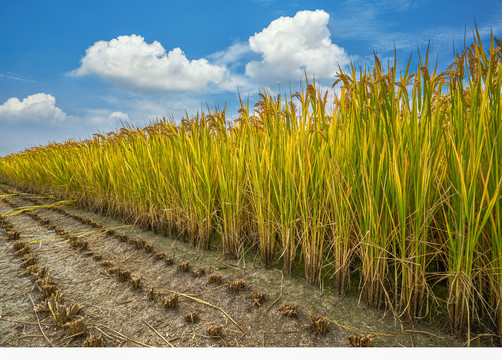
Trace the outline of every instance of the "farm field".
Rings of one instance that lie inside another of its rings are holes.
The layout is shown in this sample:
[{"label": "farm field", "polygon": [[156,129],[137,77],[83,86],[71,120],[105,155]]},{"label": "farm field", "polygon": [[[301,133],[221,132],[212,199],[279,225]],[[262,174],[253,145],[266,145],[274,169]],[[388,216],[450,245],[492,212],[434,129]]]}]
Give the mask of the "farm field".
[{"label": "farm field", "polygon": [[[7,218],[21,238],[8,240],[6,231],[0,229],[0,286],[1,290],[0,327],[0,347],[16,347],[83,346],[90,339],[100,338],[100,346],[145,346],[168,347],[222,346],[327,347],[349,346],[349,336],[371,337],[371,346],[463,346],[463,342],[448,335],[448,329],[424,325],[399,324],[392,316],[359,303],[356,296],[337,296],[327,286],[322,293],[318,286],[309,285],[300,277],[283,277],[281,271],[264,268],[251,257],[241,262],[226,259],[216,252],[198,252],[189,244],[126,225],[119,221],[66,205],[46,206],[60,203],[39,195],[25,193],[8,186],[0,186],[0,214],[13,214]],[[77,305],[81,309],[59,325],[44,302],[52,298],[69,309]],[[310,314],[327,317],[329,330],[323,334],[314,334],[311,328]],[[178,305],[167,309],[162,300],[173,293],[178,293]],[[245,288],[231,293],[228,282],[244,279]],[[210,336],[207,330],[211,325],[222,326],[220,336]],[[250,295],[254,292],[263,292],[265,296],[263,303],[258,299],[256,305]],[[197,313],[200,319],[193,324],[184,318],[189,313]],[[208,283],[208,276],[221,276],[221,283]],[[285,305],[297,306],[288,318],[286,309],[279,310]],[[131,278],[121,281],[117,273],[129,271]],[[189,263],[189,270],[183,273],[176,268],[184,263]],[[78,327],[68,325],[82,318],[85,325]],[[142,249],[135,245],[134,240],[145,241]],[[139,279],[139,287],[135,290],[131,279]],[[205,274],[193,275],[198,269],[204,269]],[[173,257],[173,264],[166,264],[167,257]],[[31,210],[17,213],[22,208]],[[39,325],[46,337],[42,336]],[[28,259],[36,259],[32,264]]]},{"label": "farm field", "polygon": [[[373,68],[339,70],[332,87],[341,86],[333,100],[306,76],[304,90],[287,95],[263,93],[253,108],[241,98],[237,119],[227,119],[225,109],[217,109],[187,119],[158,119],[142,129],[131,125],[84,140],[73,140],[36,147],[0,158],[2,253],[5,288],[16,291],[9,283],[24,284],[21,292],[6,295],[2,327],[22,303],[24,320],[15,327],[28,335],[6,339],[6,345],[18,338],[49,346],[53,341],[35,334],[39,312],[58,346],[72,345],[141,346],[370,346],[500,346],[502,325],[502,41],[494,37],[484,46],[478,32],[472,44],[460,52],[444,72],[430,65],[428,51],[399,73],[396,59],[385,67],[375,54]],[[31,287],[40,291],[31,304]],[[19,324],[32,326],[29,334]],[[53,318],[59,326],[48,325]]]}]

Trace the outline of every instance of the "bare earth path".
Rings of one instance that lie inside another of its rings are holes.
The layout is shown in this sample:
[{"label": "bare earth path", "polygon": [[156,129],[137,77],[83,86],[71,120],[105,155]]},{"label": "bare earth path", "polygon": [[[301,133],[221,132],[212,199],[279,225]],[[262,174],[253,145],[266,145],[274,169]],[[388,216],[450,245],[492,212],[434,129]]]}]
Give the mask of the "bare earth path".
[{"label": "bare earth path", "polygon": [[349,346],[349,341],[375,346],[464,346],[443,330],[422,324],[412,327],[408,324],[401,324],[390,315],[369,308],[356,298],[332,295],[330,291],[307,285],[302,279],[284,277],[280,271],[263,269],[252,257],[239,263],[223,258],[217,251],[199,252],[184,241],[170,239],[120,222],[60,203],[55,199],[33,194],[27,194],[9,186],[0,185],[0,214],[4,215],[0,224],[0,347],[100,346],[207,347],[214,346],[279,347],[332,347]]}]

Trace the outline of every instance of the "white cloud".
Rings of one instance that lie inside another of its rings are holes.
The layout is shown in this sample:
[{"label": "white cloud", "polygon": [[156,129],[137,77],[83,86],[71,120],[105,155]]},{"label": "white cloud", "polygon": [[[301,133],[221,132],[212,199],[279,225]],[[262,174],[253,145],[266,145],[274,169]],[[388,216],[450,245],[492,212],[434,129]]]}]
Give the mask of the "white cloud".
[{"label": "white cloud", "polygon": [[32,122],[59,122],[64,120],[68,117],[62,110],[55,106],[56,99],[53,95],[42,93],[36,93],[38,94],[29,95],[21,101],[15,97],[9,98],[4,104],[0,105],[0,122],[17,122],[21,121]]},{"label": "white cloud", "polygon": [[179,91],[203,91],[210,83],[221,84],[229,75],[225,66],[214,65],[204,58],[196,60],[188,60],[180,48],[175,48],[167,53],[163,46],[159,42],[147,43],[142,36],[134,35],[128,36],[120,36],[110,41],[98,41],[86,50],[86,55],[82,58],[80,67],[69,74],[79,76],[90,74],[95,74],[125,90],[162,92]]},{"label": "white cloud", "polygon": [[252,51],[262,55],[261,61],[252,61],[246,65],[246,75],[256,80],[263,81],[299,80],[303,78],[305,69],[309,75],[313,75],[317,78],[331,78],[338,70],[338,65],[343,66],[349,63],[349,59],[343,48],[331,42],[328,26],[329,14],[322,10],[314,11],[300,11],[293,17],[281,17],[271,22],[269,26],[262,31],[249,38],[249,46]]},{"label": "white cloud", "polygon": [[231,66],[239,63],[242,61],[243,57],[252,53],[248,43],[237,42],[233,44],[224,50],[222,51],[218,51],[208,56],[215,63],[220,65]]},{"label": "white cloud", "polygon": [[112,113],[108,116],[108,120],[111,122],[125,123],[129,123],[130,121],[128,114],[118,111]]},{"label": "white cloud", "polygon": [[99,129],[110,129],[120,127],[122,123],[129,123],[130,119],[128,114],[121,111],[111,111],[110,109],[102,108],[89,108],[84,110],[85,115],[78,117],[74,117],[80,124],[84,125],[89,125],[97,127]]},{"label": "white cloud", "polygon": [[223,50],[212,53],[205,58],[189,60],[179,47],[168,51],[157,41],[148,44],[143,37],[138,35],[120,36],[109,41],[98,41],[88,48],[79,68],[68,74],[75,76],[94,74],[124,90],[139,93],[171,93],[183,91],[209,94],[239,91],[244,94],[256,92],[259,87],[265,84],[270,85],[283,81],[295,81],[302,80],[306,69],[308,76],[314,76],[318,79],[332,79],[338,69],[338,65],[344,66],[350,62],[344,49],[333,43],[328,26],[329,14],[322,10],[300,11],[293,17],[281,17],[275,20],[266,28],[250,37],[247,42],[236,42]]},{"label": "white cloud", "polygon": [[0,78],[6,78],[12,80],[20,81],[24,82],[28,82],[29,81],[23,78],[18,76],[8,75],[0,74]]}]

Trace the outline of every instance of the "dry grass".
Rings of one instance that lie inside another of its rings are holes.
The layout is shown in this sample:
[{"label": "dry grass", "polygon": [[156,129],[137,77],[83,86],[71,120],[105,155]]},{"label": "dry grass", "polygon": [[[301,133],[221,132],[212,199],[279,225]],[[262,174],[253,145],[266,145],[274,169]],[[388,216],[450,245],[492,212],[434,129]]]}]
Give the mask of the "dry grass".
[{"label": "dry grass", "polygon": [[296,318],[298,317],[297,308],[297,306],[296,305],[292,305],[284,304],[280,306],[279,311],[280,315],[283,316],[287,317]]},{"label": "dry grass", "polygon": [[173,293],[164,297],[163,297],[161,301],[164,307],[169,309],[176,308],[178,305],[178,295],[177,293]]},{"label": "dry grass", "polygon": [[240,279],[241,280],[236,280],[231,282],[228,284],[228,288],[229,292],[234,293],[240,291],[245,290],[245,284],[244,280]]},{"label": "dry grass", "polygon": [[207,278],[209,283],[221,284],[222,280],[222,276],[218,274],[209,274]]},{"label": "dry grass", "polygon": [[83,344],[84,347],[103,347],[103,343],[102,336],[101,334],[95,334],[87,337]]},{"label": "dry grass", "polygon": [[204,268],[200,268],[192,271],[192,275],[195,277],[201,277],[205,275],[206,273]]},{"label": "dry grass", "polygon": [[213,337],[221,337],[223,332],[223,326],[221,325],[216,325],[212,324],[207,330],[208,335],[212,336]]},{"label": "dry grass", "polygon": [[309,327],[314,334],[317,335],[321,335],[329,331],[329,323],[327,318],[323,316],[317,315],[312,315],[311,313],[310,318],[310,323]]},{"label": "dry grass", "polygon": [[180,272],[187,272],[191,269],[190,268],[189,262],[185,262],[180,264],[177,266],[177,271]]},{"label": "dry grass", "polygon": [[69,322],[65,323],[63,326],[64,329],[68,335],[73,335],[80,334],[85,335],[87,331],[87,326],[84,317],[80,316],[76,320]]},{"label": "dry grass", "polygon": [[365,336],[363,335],[350,335],[348,338],[350,347],[371,347],[372,345],[373,339],[370,334]]},{"label": "dry grass", "polygon": [[252,292],[250,295],[250,297],[253,301],[253,305],[256,306],[260,307],[265,301],[265,294],[262,292]]},{"label": "dry grass", "polygon": [[200,320],[200,316],[195,312],[193,312],[185,314],[184,318],[186,322],[191,323],[195,323],[199,321]]}]

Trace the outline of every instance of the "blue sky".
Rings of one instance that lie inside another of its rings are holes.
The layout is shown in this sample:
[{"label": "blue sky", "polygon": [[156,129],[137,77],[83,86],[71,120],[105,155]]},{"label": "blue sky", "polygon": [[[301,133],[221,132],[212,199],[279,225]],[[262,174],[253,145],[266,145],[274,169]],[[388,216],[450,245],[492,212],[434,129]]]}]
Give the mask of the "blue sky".
[{"label": "blue sky", "polygon": [[443,70],[453,58],[453,43],[458,50],[463,46],[465,31],[470,44],[475,19],[483,40],[487,42],[492,31],[495,36],[502,37],[502,2],[498,0],[462,1],[421,0],[415,1],[400,0],[290,1],[261,0],[221,1],[163,1],[5,0],[1,2],[0,21],[0,156],[53,141],[63,141],[70,138],[88,138],[98,131],[104,132],[120,127],[121,121],[143,126],[157,117],[170,116],[179,121],[185,112],[192,115],[201,109],[227,106],[227,114],[231,119],[238,106],[238,92],[253,103],[259,91],[266,88],[273,92],[298,88],[304,72],[316,76],[320,85],[329,88],[338,65],[344,67],[352,62],[358,66],[371,65],[374,51],[384,60],[392,58],[396,46],[399,67],[403,69],[410,54],[425,51],[429,40],[431,53]]}]

